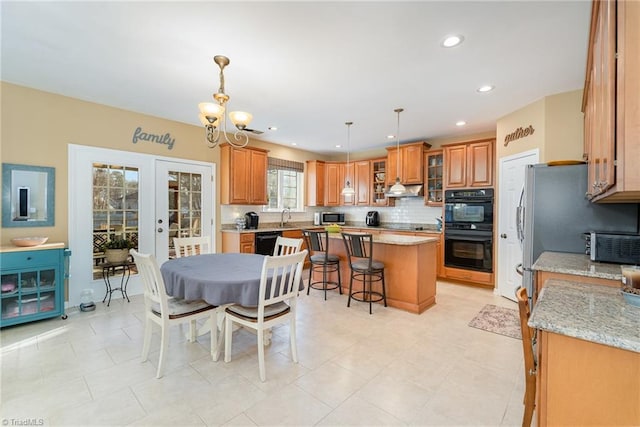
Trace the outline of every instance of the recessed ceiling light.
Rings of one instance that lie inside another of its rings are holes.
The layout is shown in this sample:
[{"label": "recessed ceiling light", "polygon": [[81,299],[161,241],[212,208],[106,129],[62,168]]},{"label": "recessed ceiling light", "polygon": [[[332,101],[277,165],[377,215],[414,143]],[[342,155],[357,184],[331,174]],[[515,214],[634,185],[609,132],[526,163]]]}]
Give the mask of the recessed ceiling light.
[{"label": "recessed ceiling light", "polygon": [[395,135],[387,135],[387,139],[394,139],[395,137]]},{"label": "recessed ceiling light", "polygon": [[275,131],[279,129],[275,126],[270,126],[269,125],[268,130]]},{"label": "recessed ceiling light", "polygon": [[466,125],[466,121],[461,120],[456,122],[456,126],[462,126]]},{"label": "recessed ceiling light", "polygon": [[335,148],[341,148],[341,146],[342,145],[339,144],[335,145]]},{"label": "recessed ceiling light", "polygon": [[446,48],[449,48],[457,46],[463,42],[464,38],[462,35],[451,35],[447,37],[442,41],[441,45]]},{"label": "recessed ceiling light", "polygon": [[297,143],[294,142],[290,144],[293,146],[297,146]]},{"label": "recessed ceiling light", "polygon": [[495,88],[493,85],[482,85],[484,86],[480,86],[477,90],[477,92],[484,93],[491,91]]}]

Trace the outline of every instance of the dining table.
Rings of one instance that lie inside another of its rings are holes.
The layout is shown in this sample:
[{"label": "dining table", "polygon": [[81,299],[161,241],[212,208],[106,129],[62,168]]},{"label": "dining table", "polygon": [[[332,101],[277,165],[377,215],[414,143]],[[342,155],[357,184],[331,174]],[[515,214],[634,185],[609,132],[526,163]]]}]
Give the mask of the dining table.
[{"label": "dining table", "polygon": [[[187,300],[203,300],[212,305],[222,307],[233,304],[237,304],[250,307],[258,307],[260,282],[265,255],[238,253],[222,253],[220,254],[203,254],[171,259],[162,264],[160,269],[165,285],[166,292],[170,296]],[[209,331],[210,326],[206,322],[204,327],[198,330],[198,336]],[[218,316],[218,328],[222,329],[223,316]],[[270,334],[265,334],[265,346],[270,342]],[[304,284],[301,279],[299,290],[304,290]],[[224,314],[224,309],[219,312]]]}]

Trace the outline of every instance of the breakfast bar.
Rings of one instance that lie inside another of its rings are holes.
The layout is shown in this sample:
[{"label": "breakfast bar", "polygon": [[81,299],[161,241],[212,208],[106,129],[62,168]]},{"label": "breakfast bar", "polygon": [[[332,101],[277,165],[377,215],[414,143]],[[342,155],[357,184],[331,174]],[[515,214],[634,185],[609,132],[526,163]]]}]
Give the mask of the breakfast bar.
[{"label": "breakfast bar", "polygon": [[[437,238],[388,234],[373,235],[373,258],[384,263],[387,302],[389,306],[401,309],[416,314],[422,313],[436,302],[436,248]],[[350,272],[346,251],[340,233],[328,233],[331,239],[330,253],[340,256],[340,263],[343,292],[348,292]],[[356,287],[358,283],[354,281],[354,291],[361,290]],[[330,279],[336,280],[337,276]]]},{"label": "breakfast bar", "polygon": [[626,303],[619,288],[595,284],[583,283],[577,278],[573,281],[550,279],[545,282],[531,315],[529,325],[538,330],[538,357],[537,380],[539,384],[536,408],[540,425],[640,425],[640,325],[640,308]]}]

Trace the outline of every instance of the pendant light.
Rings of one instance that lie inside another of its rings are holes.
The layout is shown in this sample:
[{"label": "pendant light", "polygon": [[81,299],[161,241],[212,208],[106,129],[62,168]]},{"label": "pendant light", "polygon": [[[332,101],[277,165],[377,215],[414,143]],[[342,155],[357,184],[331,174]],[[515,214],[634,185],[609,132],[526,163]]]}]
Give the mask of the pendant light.
[{"label": "pendant light", "polygon": [[[346,179],[345,186],[342,190],[341,194],[344,196],[351,196],[355,194],[355,190],[350,184],[349,178],[347,175]],[[345,125],[347,125],[347,159],[346,170],[348,171],[350,170],[349,165],[350,141],[350,128],[353,122],[345,122]]]},{"label": "pendant light", "polygon": [[397,113],[397,134],[396,132],[397,140],[397,175],[395,184],[391,187],[389,191],[392,195],[396,196],[404,194],[406,192],[406,188],[401,184],[399,174],[400,176],[400,151],[399,147],[400,137],[400,114],[403,110],[403,108],[398,108],[393,111]]}]

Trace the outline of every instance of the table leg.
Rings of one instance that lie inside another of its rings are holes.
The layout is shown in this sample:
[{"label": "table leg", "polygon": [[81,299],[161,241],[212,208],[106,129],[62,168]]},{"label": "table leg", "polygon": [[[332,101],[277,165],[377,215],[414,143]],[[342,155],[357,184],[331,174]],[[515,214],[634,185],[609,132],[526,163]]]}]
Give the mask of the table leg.
[{"label": "table leg", "polygon": [[105,297],[104,297],[102,302],[104,303],[107,298],[108,295],[109,299],[109,302],[108,300],[107,306],[109,306],[111,298],[111,294],[112,292],[109,277],[109,268],[107,267],[108,268],[103,268],[102,273],[103,279],[105,283],[106,290]]},{"label": "table leg", "polygon": [[[130,301],[127,292],[127,287],[130,276],[130,267],[129,265],[125,265],[124,267],[123,265],[123,274],[121,280],[121,284],[120,289],[123,296],[123,300],[125,297],[129,303]],[[126,276],[126,281],[125,278],[125,274]]]}]

